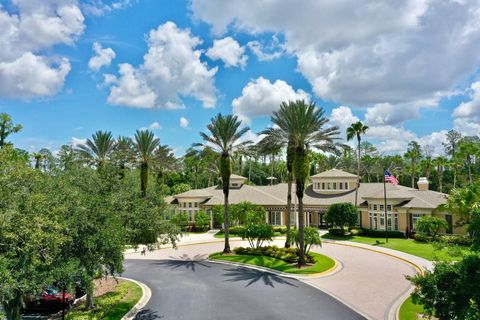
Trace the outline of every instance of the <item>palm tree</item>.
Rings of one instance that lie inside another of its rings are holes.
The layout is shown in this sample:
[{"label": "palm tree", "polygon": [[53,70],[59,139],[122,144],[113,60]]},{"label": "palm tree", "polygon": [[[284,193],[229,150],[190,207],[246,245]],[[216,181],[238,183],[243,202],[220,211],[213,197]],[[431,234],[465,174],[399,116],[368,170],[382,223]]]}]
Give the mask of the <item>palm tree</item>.
[{"label": "palm tree", "polygon": [[108,160],[115,146],[115,140],[112,135],[111,131],[98,131],[93,134],[91,139],[87,139],[86,144],[78,146],[78,151],[88,160],[93,161],[99,170],[103,167]]},{"label": "palm tree", "polygon": [[409,146],[407,151],[404,156],[408,159],[410,160],[411,182],[411,187],[414,188],[415,186],[415,176],[417,169],[417,165],[422,156],[421,152],[421,148],[419,144],[415,141],[411,141],[408,145]]},{"label": "palm tree", "polygon": [[472,171],[472,164],[474,157],[480,153],[480,147],[478,141],[471,137],[464,137],[460,142],[458,146],[458,154],[457,154],[459,158],[464,160],[467,168],[468,180],[470,184],[473,182]]},{"label": "palm tree", "polygon": [[305,265],[304,248],[304,223],[303,198],[306,181],[309,175],[309,164],[308,151],[311,147],[323,150],[333,150],[339,145],[334,142],[338,133],[338,127],[334,127],[324,128],[329,120],[324,117],[324,110],[321,108],[316,108],[315,103],[307,103],[301,99],[294,102],[282,102],[278,111],[273,112],[272,121],[275,126],[262,132],[268,136],[272,141],[276,141],[286,148],[287,152],[288,187],[287,194],[287,228],[289,227],[290,221],[291,199],[291,188],[293,177],[295,177],[296,189],[296,193],[298,200],[299,232],[299,266]]},{"label": "palm tree", "polygon": [[156,176],[157,184],[159,185],[163,184],[164,176],[165,172],[174,170],[177,166],[178,161],[174,154],[172,149],[167,145],[159,145],[157,149],[155,150],[154,155],[154,171],[156,171]]},{"label": "palm tree", "polygon": [[450,130],[446,135],[447,142],[446,143],[442,143],[444,147],[447,154],[451,156],[450,160],[452,161],[453,172],[454,174],[453,188],[456,188],[457,180],[457,170],[458,166],[457,155],[457,151],[459,142],[462,140],[462,134],[459,132],[454,130]]},{"label": "palm tree", "polygon": [[443,191],[443,174],[447,165],[448,165],[448,161],[445,157],[439,156],[433,160],[433,164],[436,168],[437,172],[438,182],[439,188],[438,186],[439,192],[441,192]]},{"label": "palm tree", "polygon": [[154,153],[157,148],[160,144],[160,140],[154,136],[154,132],[147,130],[137,130],[134,137],[134,149],[137,155],[138,161],[140,165],[140,184],[141,196],[145,198],[148,184],[149,169],[149,165],[154,157]]},{"label": "palm tree", "polygon": [[35,166],[34,166],[36,170],[40,170],[40,166],[43,159],[45,159],[45,155],[39,152],[33,152],[31,155],[32,157],[35,161]]},{"label": "palm tree", "polygon": [[230,253],[229,234],[229,216],[228,212],[229,206],[229,196],[230,176],[232,172],[232,157],[235,150],[252,142],[248,141],[242,143],[238,140],[250,129],[247,127],[240,129],[241,123],[237,116],[231,115],[224,116],[220,113],[215,116],[207,126],[209,133],[200,132],[200,135],[204,142],[204,143],[195,144],[195,146],[211,147],[218,153],[220,162],[219,169],[222,182],[222,186],[224,197],[224,224],[225,244],[223,252],[226,253]]},{"label": "palm tree", "polygon": [[[356,137],[357,139],[358,156],[357,159],[357,177],[358,181],[356,190],[355,191],[355,206],[357,206],[358,198],[358,191],[360,183],[360,175],[361,153],[361,137],[365,134],[369,127],[363,124],[362,122],[358,121],[358,122],[351,124],[351,126],[347,128],[347,141],[349,141]],[[361,226],[361,221],[360,224]]]},{"label": "palm tree", "polygon": [[119,175],[120,179],[124,179],[126,169],[128,165],[133,163],[135,159],[135,152],[133,149],[133,142],[131,138],[122,136],[119,136],[116,141],[115,147],[112,156],[113,161],[116,167],[120,169]]}]

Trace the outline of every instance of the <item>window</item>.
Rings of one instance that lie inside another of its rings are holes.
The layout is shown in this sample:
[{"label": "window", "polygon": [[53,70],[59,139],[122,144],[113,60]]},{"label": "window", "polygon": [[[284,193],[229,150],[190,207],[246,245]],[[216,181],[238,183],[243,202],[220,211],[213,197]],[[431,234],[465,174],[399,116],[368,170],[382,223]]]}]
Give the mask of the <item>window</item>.
[{"label": "window", "polygon": [[412,214],[412,229],[415,230],[416,228],[416,224],[419,219],[426,214]]},{"label": "window", "polygon": [[388,230],[392,230],[392,226],[391,228],[392,223],[391,218],[391,214],[387,214],[387,226]]},{"label": "window", "polygon": [[189,202],[188,205],[189,208],[192,208],[192,202]]},{"label": "window", "polygon": [[335,181],[333,184],[333,189],[336,190],[337,188],[337,184]]},{"label": "window", "polygon": [[344,185],[346,190],[350,189],[349,188],[348,185],[348,182],[345,182]]},{"label": "window", "polygon": [[192,210],[188,210],[188,213],[189,221],[193,221],[193,214]]},{"label": "window", "polygon": [[327,183],[327,189],[330,190],[331,190],[331,183]]},{"label": "window", "polygon": [[391,205],[387,205],[387,211],[391,211],[392,210],[392,206]]},{"label": "window", "polygon": [[394,230],[398,231],[399,230],[398,221],[398,215],[396,212],[394,215]]},{"label": "window", "polygon": [[195,208],[198,207],[198,202],[194,202],[194,206]]},{"label": "window", "polygon": [[380,205],[380,211],[384,211],[384,205]]},{"label": "window", "polygon": [[378,209],[378,205],[375,204],[374,207],[374,211],[377,211]]},{"label": "window", "polygon": [[343,188],[343,184],[341,181],[339,184],[339,189],[342,190]]},{"label": "window", "polygon": [[273,225],[281,225],[281,212],[275,211],[271,212],[270,213],[270,223]]},{"label": "window", "polygon": [[371,229],[373,229],[372,218],[372,214],[373,213],[369,212],[369,225]]},{"label": "window", "polygon": [[384,226],[385,224],[385,218],[384,213],[380,213],[380,226]]},{"label": "window", "polygon": [[374,229],[378,229],[378,214],[376,213],[373,214],[374,220]]},{"label": "window", "polygon": [[233,183],[231,184],[233,187],[237,187],[239,185],[237,183]]},{"label": "window", "polygon": [[325,183],[322,183],[322,189],[325,190]]}]

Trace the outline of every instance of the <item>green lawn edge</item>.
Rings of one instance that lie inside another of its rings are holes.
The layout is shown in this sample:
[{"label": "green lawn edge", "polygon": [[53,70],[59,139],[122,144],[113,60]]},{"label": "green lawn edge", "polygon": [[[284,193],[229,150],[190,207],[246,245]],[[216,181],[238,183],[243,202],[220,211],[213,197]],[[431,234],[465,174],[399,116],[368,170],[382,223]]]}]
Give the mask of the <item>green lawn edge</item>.
[{"label": "green lawn edge", "polygon": [[420,314],[424,312],[424,310],[422,306],[414,303],[411,296],[409,298],[404,301],[400,308],[399,313],[399,320],[414,320],[418,319],[418,314]]},{"label": "green lawn edge", "polygon": [[330,257],[320,254],[311,252],[315,259],[316,263],[312,266],[300,269],[282,260],[273,257],[249,255],[223,255],[221,252],[210,254],[209,258],[215,260],[221,260],[241,263],[263,267],[291,274],[303,274],[308,275],[320,273],[330,270],[335,266],[336,262]]},{"label": "green lawn edge", "polygon": [[143,294],[142,288],[134,282],[126,280],[117,285],[113,291],[108,292],[103,295],[96,298],[95,301],[96,308],[91,310],[85,310],[84,305],[80,305],[74,308],[67,313],[66,318],[68,320],[76,320],[85,319],[94,320],[98,319],[107,320],[119,320],[129,312],[141,298]]},{"label": "green lawn edge", "polygon": [[468,254],[470,250],[466,247],[452,246],[439,249],[432,243],[419,242],[411,239],[399,238],[390,238],[386,244],[385,238],[362,236],[334,236],[327,233],[321,237],[325,239],[344,241],[348,241],[371,245],[374,246],[383,247],[414,255],[431,261],[457,261],[461,259],[463,254]]}]

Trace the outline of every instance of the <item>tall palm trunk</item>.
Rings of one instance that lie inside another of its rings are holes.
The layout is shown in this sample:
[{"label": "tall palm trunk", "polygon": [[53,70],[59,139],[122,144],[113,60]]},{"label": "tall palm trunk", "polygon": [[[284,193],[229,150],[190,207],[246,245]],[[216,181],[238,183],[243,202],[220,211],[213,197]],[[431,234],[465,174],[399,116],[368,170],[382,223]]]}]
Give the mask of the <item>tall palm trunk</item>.
[{"label": "tall palm trunk", "polygon": [[[271,176],[273,179],[274,174],[274,163],[275,159],[274,161],[275,157],[274,154],[272,154],[271,159]],[[273,180],[272,178],[270,181],[270,185],[273,185]]]},{"label": "tall palm trunk", "polygon": [[290,243],[291,219],[291,213],[292,195],[293,173],[293,165],[292,167],[293,156],[292,152],[294,152],[290,146],[287,149],[287,157],[286,162],[288,175],[287,173],[287,196],[286,217],[287,221],[286,222],[286,238],[285,247],[288,248],[290,247]]},{"label": "tall palm trunk", "polygon": [[441,193],[443,189],[443,170],[444,170],[442,166],[439,166],[438,169],[438,176],[439,188],[439,192]]},{"label": "tall palm trunk", "polygon": [[415,183],[415,177],[416,165],[414,160],[413,159],[411,164],[412,166],[411,183],[411,188],[415,188],[414,181]]},{"label": "tall palm trunk", "polygon": [[306,179],[309,173],[309,167],[308,162],[307,151],[304,146],[298,146],[296,149],[294,164],[295,169],[296,193],[298,200],[298,216],[299,222],[298,226],[299,242],[299,254],[298,267],[305,265],[305,256],[304,229],[304,219],[303,204],[304,188]]},{"label": "tall palm trunk", "polygon": [[[357,207],[358,201],[358,190],[360,186],[360,171],[361,151],[361,140],[360,135],[357,135],[358,149],[357,169],[357,180],[358,178],[357,185],[355,191],[355,207]],[[363,215],[359,214],[359,223],[360,229],[362,226],[362,216]]]},{"label": "tall palm trunk", "polygon": [[142,161],[140,170],[141,186],[141,196],[144,197],[146,196],[146,192],[148,184],[148,173],[149,169],[148,167],[148,163]]},{"label": "tall palm trunk", "polygon": [[468,176],[469,182],[471,185],[473,181],[472,179],[471,164],[472,160],[471,162],[471,156],[469,155],[467,155],[467,164]]},{"label": "tall palm trunk", "polygon": [[231,166],[229,154],[222,153],[220,161],[221,161],[220,166],[221,173],[222,179],[222,183],[224,198],[224,236],[225,240],[223,253],[231,253],[229,241],[229,189],[231,170]]}]

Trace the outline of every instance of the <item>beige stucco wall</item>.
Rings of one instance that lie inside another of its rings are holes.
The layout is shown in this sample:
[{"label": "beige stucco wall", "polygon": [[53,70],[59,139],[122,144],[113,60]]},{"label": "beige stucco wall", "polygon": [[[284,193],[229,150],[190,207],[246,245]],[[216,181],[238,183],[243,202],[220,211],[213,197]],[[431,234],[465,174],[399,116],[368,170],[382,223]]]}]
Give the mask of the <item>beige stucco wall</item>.
[{"label": "beige stucco wall", "polygon": [[[345,177],[341,178],[329,177],[328,178],[322,177],[318,177],[316,178],[312,178],[313,190],[318,193],[321,194],[330,194],[343,193],[356,188],[357,184],[357,178],[353,177]],[[330,183],[333,188],[333,183],[337,183],[337,189],[333,190],[326,190],[321,188],[322,187],[322,183],[326,183],[324,184]],[[348,189],[339,189],[339,187],[338,187],[340,183],[348,183]],[[318,183],[320,183],[320,189],[318,187]]]}]

